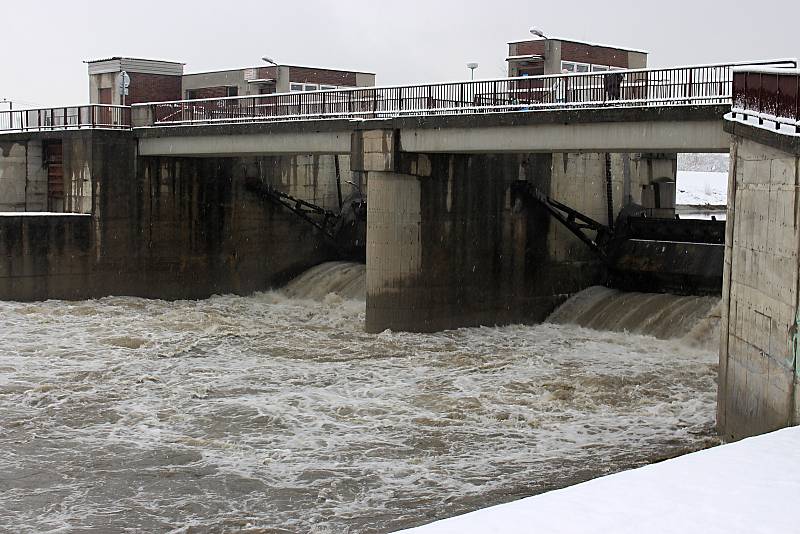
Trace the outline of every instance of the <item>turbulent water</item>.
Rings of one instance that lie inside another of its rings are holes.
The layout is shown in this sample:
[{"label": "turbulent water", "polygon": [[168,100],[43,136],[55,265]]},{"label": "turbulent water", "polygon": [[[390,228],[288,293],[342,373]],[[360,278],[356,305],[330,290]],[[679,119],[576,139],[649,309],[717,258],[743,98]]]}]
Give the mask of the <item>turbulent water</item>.
[{"label": "turbulent water", "polygon": [[702,447],[713,443],[715,352],[682,342],[626,333],[603,332],[566,324],[463,329],[433,334],[363,333],[364,301],[330,294],[337,290],[354,297],[363,296],[363,266],[321,266],[285,290],[247,297],[221,296],[201,301],[169,302],[126,297],[77,302],[0,303],[0,530],[16,532],[314,532],[386,532],[525,496]]}]

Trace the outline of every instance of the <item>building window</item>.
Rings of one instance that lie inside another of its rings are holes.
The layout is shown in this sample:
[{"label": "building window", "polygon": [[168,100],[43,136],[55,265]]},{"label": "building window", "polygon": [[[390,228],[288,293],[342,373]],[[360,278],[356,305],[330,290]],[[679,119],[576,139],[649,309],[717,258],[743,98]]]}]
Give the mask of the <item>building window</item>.
[{"label": "building window", "polygon": [[230,97],[234,97],[238,96],[238,86],[231,86],[227,87],[227,94],[226,96]]},{"label": "building window", "polygon": [[602,72],[609,71],[610,67],[602,65],[592,65],[592,72]]},{"label": "building window", "polygon": [[590,65],[586,63],[572,62],[566,61],[562,61],[561,64],[562,70],[565,70],[570,73],[585,73],[590,72]]},{"label": "building window", "polygon": [[307,91],[314,91],[319,89],[318,85],[314,84],[304,84],[304,90]]},{"label": "building window", "polygon": [[334,90],[338,87],[335,86],[329,85],[320,85],[320,90]]},{"label": "building window", "polygon": [[303,84],[299,83],[291,83],[290,86],[290,91],[295,92],[299,91],[303,91]]}]

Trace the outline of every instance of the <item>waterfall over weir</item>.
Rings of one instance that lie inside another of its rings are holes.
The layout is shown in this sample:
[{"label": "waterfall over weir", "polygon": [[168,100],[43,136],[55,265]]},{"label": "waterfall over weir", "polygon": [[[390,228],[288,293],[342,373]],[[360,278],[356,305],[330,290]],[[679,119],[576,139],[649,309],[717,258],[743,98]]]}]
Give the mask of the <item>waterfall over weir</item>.
[{"label": "waterfall over weir", "polygon": [[668,294],[625,292],[600,286],[593,286],[573,296],[549,316],[548,322],[560,324],[573,324],[596,330],[606,330],[652,336],[661,339],[680,339],[690,344],[713,348],[718,341],[719,297],[701,296],[680,296]]},{"label": "waterfall over weir", "polygon": [[292,298],[318,300],[322,300],[329,294],[334,293],[345,299],[365,300],[366,284],[366,265],[358,263],[346,262],[326,262],[312,268],[292,280],[283,290],[286,295]]},{"label": "waterfall over weir", "polygon": [[[573,324],[594,330],[624,332],[655,337],[661,339],[679,339],[689,344],[715,350],[718,342],[719,308],[720,298],[708,296],[680,296],[668,294],[625,292],[600,286],[593,286],[574,295],[551,314],[547,322],[558,324]],[[290,282],[282,291],[291,298],[321,300],[333,293],[345,299],[365,300],[365,287],[366,265],[357,263],[345,262],[328,262],[313,267]]]}]

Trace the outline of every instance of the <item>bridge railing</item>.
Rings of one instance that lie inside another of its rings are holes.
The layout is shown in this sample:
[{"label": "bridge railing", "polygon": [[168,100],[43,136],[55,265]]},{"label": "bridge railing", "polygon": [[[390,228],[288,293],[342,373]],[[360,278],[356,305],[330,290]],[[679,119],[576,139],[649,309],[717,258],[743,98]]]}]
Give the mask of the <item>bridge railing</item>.
[{"label": "bridge railing", "polygon": [[375,87],[186,100],[141,104],[134,104],[134,109],[145,107],[147,112],[134,114],[148,117],[146,125],[178,125],[323,119],[369,119],[419,115],[452,115],[544,109],[564,109],[611,106],[643,106],[731,104],[733,68],[740,65],[764,65],[776,67],[796,67],[796,60],[769,60],[743,63],[729,63],[658,69],[638,69],[572,74],[522,77],[405,86]]},{"label": "bridge railing", "polygon": [[131,129],[131,109],[127,106],[92,104],[89,105],[0,111],[0,132],[15,132],[84,129]]},{"label": "bridge railing", "polygon": [[800,69],[784,69],[765,67],[741,67],[734,70],[732,113],[730,117],[763,125],[767,124],[776,130],[794,134],[800,134]]}]

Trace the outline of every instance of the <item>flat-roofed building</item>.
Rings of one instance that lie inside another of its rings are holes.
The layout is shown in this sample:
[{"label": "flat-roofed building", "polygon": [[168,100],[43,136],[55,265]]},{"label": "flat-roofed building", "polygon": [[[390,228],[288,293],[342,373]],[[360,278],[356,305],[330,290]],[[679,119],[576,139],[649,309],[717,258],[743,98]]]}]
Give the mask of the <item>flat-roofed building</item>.
[{"label": "flat-roofed building", "polygon": [[[125,57],[113,57],[104,59],[86,61],[88,66],[89,84],[89,103],[121,105],[155,101],[175,100],[181,98],[181,86],[184,64],[179,62]],[[121,76],[124,71],[129,77],[128,94],[123,97],[119,89]]]},{"label": "flat-roofed building", "polygon": [[585,42],[572,39],[554,38],[538,38],[508,42],[508,73],[510,77],[560,74],[564,70],[573,73],[583,73],[605,71],[617,69],[631,69],[646,68],[648,52],[642,50]]},{"label": "flat-roofed building", "polygon": [[183,98],[191,99],[198,98],[215,98],[227,96],[237,96],[345,88],[375,86],[375,73],[335,69],[288,65],[273,65],[186,74],[183,76],[182,85]]},{"label": "flat-roofed building", "polygon": [[[305,66],[283,65],[261,66],[184,74],[184,63],[140,58],[113,57],[104,59],[87,61],[89,78],[89,103],[110,104],[114,105],[187,99],[210,98],[345,88],[375,86],[375,73]],[[129,78],[128,94],[123,97],[119,88],[124,71]]]}]

